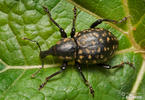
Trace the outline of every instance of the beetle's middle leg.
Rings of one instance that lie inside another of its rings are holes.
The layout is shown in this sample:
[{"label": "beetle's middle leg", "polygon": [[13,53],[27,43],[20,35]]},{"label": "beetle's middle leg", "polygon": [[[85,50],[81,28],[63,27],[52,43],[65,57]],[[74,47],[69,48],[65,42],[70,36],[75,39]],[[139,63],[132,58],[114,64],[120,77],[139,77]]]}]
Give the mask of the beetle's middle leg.
[{"label": "beetle's middle leg", "polygon": [[61,34],[61,37],[66,38],[67,38],[67,35],[63,28],[57,23],[55,21],[51,16],[51,14],[48,9],[49,8],[47,8],[43,6],[44,11],[48,14],[49,19],[58,27]]},{"label": "beetle's middle leg", "polygon": [[90,28],[94,28],[98,25],[102,23],[103,21],[116,23],[122,23],[122,22],[127,20],[127,17],[124,17],[124,18],[118,21],[109,19],[99,19],[94,22],[90,27]]},{"label": "beetle's middle leg", "polygon": [[88,80],[87,81],[83,73],[82,72],[80,64],[77,62],[75,62],[77,68],[81,75],[86,86],[89,87],[90,91],[90,92],[94,98],[94,91],[92,87],[89,83]]},{"label": "beetle's middle leg", "polygon": [[75,26],[77,14],[77,10],[75,6],[74,7],[73,12],[74,12],[73,25],[71,31],[71,37],[74,37],[76,31]]}]

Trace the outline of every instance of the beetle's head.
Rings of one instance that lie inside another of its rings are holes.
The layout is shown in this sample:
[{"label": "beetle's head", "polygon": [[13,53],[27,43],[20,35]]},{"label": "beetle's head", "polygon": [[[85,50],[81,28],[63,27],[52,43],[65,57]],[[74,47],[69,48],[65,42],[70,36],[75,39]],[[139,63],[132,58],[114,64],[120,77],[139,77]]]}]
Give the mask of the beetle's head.
[{"label": "beetle's head", "polygon": [[51,49],[46,51],[42,51],[40,46],[38,42],[34,40],[29,39],[24,37],[23,39],[26,40],[28,40],[32,42],[36,43],[40,51],[40,55],[39,55],[41,59],[45,58],[45,57],[51,53],[51,51],[50,53]]},{"label": "beetle's head", "polygon": [[49,49],[44,51],[40,51],[40,54],[39,55],[41,59],[42,59],[49,55],[53,55],[54,53],[53,47],[52,47]]}]

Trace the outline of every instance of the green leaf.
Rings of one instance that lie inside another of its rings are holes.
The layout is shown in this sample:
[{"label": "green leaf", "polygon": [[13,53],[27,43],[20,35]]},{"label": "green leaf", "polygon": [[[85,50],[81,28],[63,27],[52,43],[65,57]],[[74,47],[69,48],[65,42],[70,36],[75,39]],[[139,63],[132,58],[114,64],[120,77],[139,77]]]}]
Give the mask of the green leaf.
[{"label": "green leaf", "polygon": [[133,63],[137,70],[132,69],[127,65],[121,68],[107,70],[96,65],[83,65],[83,72],[86,78],[92,86],[95,91],[95,95],[94,100],[114,100],[135,99],[140,100],[140,98],[143,100],[145,97],[144,93],[145,89],[145,78],[144,74],[145,70],[145,56],[141,53],[145,53],[144,49],[145,47],[145,0],[97,0],[67,0],[69,1],[61,0],[1,0],[0,3],[0,71],[0,100],[93,100],[93,96],[89,93],[89,89],[85,85],[80,75],[77,71],[75,67],[73,62],[70,62],[65,72],[51,79],[43,89],[39,91],[38,89],[40,85],[44,82],[46,77],[59,70],[59,66],[63,62],[49,55],[45,60],[45,68],[40,71],[34,79],[31,78],[31,75],[41,66],[41,62],[39,58],[39,50],[36,44],[26,40],[22,40],[23,36],[39,42],[43,50],[47,50],[58,41],[61,39],[60,33],[58,29],[49,19],[47,15],[43,10],[42,6],[48,7],[52,15],[56,22],[60,24],[66,31],[68,36],[70,36],[71,28],[72,26],[73,12],[72,10],[74,5],[78,8],[78,12],[76,24],[76,28],[77,32],[82,31],[80,30],[88,29],[91,24],[98,19],[102,18],[106,18],[110,19],[119,20],[126,16],[129,17],[127,21],[123,23],[119,24],[108,23],[104,22],[96,27],[108,29],[112,33],[117,37],[119,41],[119,48],[114,57],[105,63],[112,65],[116,65],[127,61]]}]

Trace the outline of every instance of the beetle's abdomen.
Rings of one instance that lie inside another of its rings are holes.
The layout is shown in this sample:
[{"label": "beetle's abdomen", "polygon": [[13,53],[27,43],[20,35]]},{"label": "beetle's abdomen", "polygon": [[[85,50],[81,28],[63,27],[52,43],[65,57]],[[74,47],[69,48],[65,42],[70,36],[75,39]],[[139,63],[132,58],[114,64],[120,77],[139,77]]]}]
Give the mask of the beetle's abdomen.
[{"label": "beetle's abdomen", "polygon": [[118,42],[116,37],[110,32],[104,29],[101,29],[97,28],[95,29],[90,29],[82,31],[76,34],[75,37],[77,41],[78,46],[77,61],[81,63],[101,63],[107,61],[107,59],[108,59],[112,56],[114,52],[118,47]]}]

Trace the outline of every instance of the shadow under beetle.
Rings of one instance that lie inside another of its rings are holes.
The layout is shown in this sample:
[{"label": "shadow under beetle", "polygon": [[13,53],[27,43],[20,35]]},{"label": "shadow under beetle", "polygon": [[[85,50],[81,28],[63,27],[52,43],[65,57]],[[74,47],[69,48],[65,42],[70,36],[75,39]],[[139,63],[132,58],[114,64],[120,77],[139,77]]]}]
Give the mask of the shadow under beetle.
[{"label": "shadow under beetle", "polygon": [[110,69],[118,67],[122,67],[125,64],[127,64],[134,68],[133,64],[129,62],[123,62],[120,64],[115,66],[111,66],[103,63],[105,62],[112,57],[112,56],[118,47],[118,41],[116,37],[110,32],[109,31],[102,28],[95,28],[96,26],[100,24],[104,21],[116,23],[120,23],[127,20],[127,19],[125,16],[122,20],[118,21],[107,19],[99,19],[92,24],[89,29],[84,30],[76,33],[75,25],[77,13],[77,10],[75,6],[73,10],[74,14],[74,15],[72,27],[71,32],[71,38],[67,38],[67,35],[62,27],[57,23],[53,19],[49,11],[46,7],[43,7],[44,11],[48,14],[49,19],[58,27],[61,34],[62,39],[55,44],[57,45],[52,46],[49,50],[43,51],[42,51],[38,42],[27,38],[25,38],[23,39],[29,40],[36,43],[38,46],[40,50],[40,58],[42,61],[42,67],[31,76],[34,77],[44,66],[44,62],[42,59],[49,55],[51,55],[59,57],[61,59],[63,59],[63,63],[60,67],[60,70],[47,77],[45,82],[40,85],[39,90],[43,88],[45,86],[49,79],[50,79],[56,75],[59,74],[65,70],[67,65],[68,61],[75,60],[75,65],[80,73],[86,86],[90,89],[90,92],[94,98],[94,91],[92,87],[86,79],[81,69],[81,64],[87,63],[96,64],[105,68]]}]

